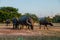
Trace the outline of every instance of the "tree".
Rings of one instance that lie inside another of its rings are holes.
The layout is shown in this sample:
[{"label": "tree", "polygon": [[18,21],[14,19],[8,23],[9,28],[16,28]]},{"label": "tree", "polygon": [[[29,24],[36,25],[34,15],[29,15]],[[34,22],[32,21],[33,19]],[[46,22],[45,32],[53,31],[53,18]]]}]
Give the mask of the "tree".
[{"label": "tree", "polygon": [[52,22],[52,17],[51,19],[48,15],[48,17],[46,17],[46,19],[48,22]]},{"label": "tree", "polygon": [[35,14],[25,13],[24,15],[32,17],[32,18],[34,21],[35,22],[39,21],[38,20],[38,18]]},{"label": "tree", "polygon": [[53,17],[53,22],[58,23],[60,23],[60,15],[55,15],[55,17]]},{"label": "tree", "polygon": [[18,13],[18,9],[11,7],[0,7],[0,22],[7,21],[5,20],[9,18],[10,20],[14,17],[18,18],[19,17],[21,16],[21,13]]},{"label": "tree", "polygon": [[14,12],[18,12],[18,9],[11,7],[0,7],[0,10],[7,12],[14,13]]}]

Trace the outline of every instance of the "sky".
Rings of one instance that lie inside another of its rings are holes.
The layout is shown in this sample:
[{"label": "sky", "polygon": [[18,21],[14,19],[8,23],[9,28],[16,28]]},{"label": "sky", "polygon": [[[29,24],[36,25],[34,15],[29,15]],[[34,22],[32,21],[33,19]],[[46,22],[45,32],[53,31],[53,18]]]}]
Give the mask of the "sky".
[{"label": "sky", "polygon": [[18,13],[19,12],[23,14],[26,13],[31,13],[35,14],[39,17],[52,16],[53,16],[60,13],[60,0],[0,0],[0,7],[3,7],[6,6],[4,7],[8,6],[18,8],[19,9]]}]

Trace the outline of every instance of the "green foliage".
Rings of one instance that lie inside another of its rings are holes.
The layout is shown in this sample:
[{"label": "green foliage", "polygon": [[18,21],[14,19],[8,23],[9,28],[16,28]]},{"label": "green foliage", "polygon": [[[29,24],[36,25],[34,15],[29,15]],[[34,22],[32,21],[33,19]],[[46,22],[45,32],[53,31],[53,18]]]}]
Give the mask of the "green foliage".
[{"label": "green foliage", "polygon": [[52,22],[52,17],[51,19],[48,15],[48,17],[46,17],[46,19],[48,22]]},{"label": "green foliage", "polygon": [[58,23],[60,23],[60,15],[55,15],[55,17],[53,17],[53,22]]},{"label": "green foliage", "polygon": [[18,10],[18,9],[11,7],[0,7],[0,10],[7,12],[11,12],[9,13],[13,12],[17,12]]},{"label": "green foliage", "polygon": [[38,20],[38,18],[35,14],[25,13],[24,15],[32,17],[32,18],[34,21],[35,22],[39,21]]},{"label": "green foliage", "polygon": [[0,7],[0,22],[7,21],[5,20],[9,18],[11,21],[13,17],[19,18],[20,16],[24,16],[24,15],[32,17],[32,18],[36,23],[38,21],[38,17],[34,14],[26,13],[23,15],[20,13],[18,13],[18,9],[13,7]]},{"label": "green foliage", "polygon": [[21,15],[21,13],[18,13],[18,9],[11,7],[0,7],[0,22],[7,21],[5,20],[9,18],[10,20],[14,17],[19,18]]}]

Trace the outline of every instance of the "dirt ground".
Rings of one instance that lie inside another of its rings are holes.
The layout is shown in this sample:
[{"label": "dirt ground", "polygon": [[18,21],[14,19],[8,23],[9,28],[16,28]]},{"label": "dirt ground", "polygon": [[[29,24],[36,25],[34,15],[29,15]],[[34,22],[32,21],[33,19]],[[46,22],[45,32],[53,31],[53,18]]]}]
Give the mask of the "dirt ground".
[{"label": "dirt ground", "polygon": [[53,23],[54,26],[49,26],[48,24],[48,31],[46,28],[45,30],[43,24],[41,29],[39,29],[39,25],[37,23],[33,24],[35,25],[34,28],[34,30],[30,30],[25,27],[24,28],[20,30],[21,29],[12,29],[13,25],[12,27],[12,24],[9,24],[9,26],[6,26],[6,24],[0,24],[0,35],[15,35],[20,36],[18,35],[29,36],[45,36],[43,35],[50,36],[59,36],[60,38],[60,23]]}]

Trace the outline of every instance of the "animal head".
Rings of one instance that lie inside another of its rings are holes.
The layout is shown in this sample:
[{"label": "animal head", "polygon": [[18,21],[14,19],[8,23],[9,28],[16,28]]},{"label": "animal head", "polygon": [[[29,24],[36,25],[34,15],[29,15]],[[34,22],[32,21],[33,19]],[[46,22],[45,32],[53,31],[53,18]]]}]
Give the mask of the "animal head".
[{"label": "animal head", "polygon": [[51,23],[48,24],[51,26],[53,26],[53,24]]}]

